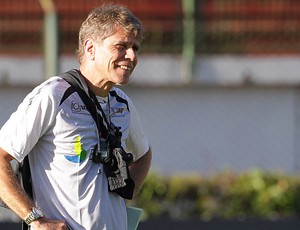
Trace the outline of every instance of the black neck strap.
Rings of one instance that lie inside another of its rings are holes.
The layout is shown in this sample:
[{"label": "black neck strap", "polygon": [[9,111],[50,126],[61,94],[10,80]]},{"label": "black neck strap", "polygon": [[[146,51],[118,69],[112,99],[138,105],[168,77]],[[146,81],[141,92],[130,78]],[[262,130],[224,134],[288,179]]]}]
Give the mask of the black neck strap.
[{"label": "black neck strap", "polygon": [[107,139],[109,134],[109,127],[110,125],[103,110],[96,97],[92,90],[88,89],[89,97],[88,95],[84,89],[80,79],[81,76],[83,80],[83,77],[79,70],[74,69],[67,72],[63,73],[61,77],[71,85],[79,95],[84,103],[86,107],[95,121],[101,138],[103,138]]}]

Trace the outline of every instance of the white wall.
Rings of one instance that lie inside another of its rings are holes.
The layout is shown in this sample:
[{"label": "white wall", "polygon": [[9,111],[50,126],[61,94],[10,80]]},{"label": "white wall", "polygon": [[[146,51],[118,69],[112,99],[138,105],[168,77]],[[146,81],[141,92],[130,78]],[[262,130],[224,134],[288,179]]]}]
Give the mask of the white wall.
[{"label": "white wall", "polygon": [[[194,171],[205,173],[213,173],[227,169],[240,172],[255,168],[259,168],[264,170],[279,171],[290,173],[298,172],[300,159],[299,144],[300,116],[300,95],[297,88],[289,87],[237,87],[215,88],[205,87],[183,88],[149,88],[128,87],[124,89],[134,102],[140,114],[146,132],[152,145],[154,154],[152,170],[167,173]],[[0,106],[5,109],[0,110],[0,127],[25,95],[29,92],[30,88],[0,88]]]},{"label": "white wall", "polygon": [[[267,170],[279,170],[290,173],[298,172],[300,168],[300,146],[299,142],[300,132],[300,95],[296,86],[299,82],[298,57],[290,58],[283,58],[225,57],[199,57],[197,68],[194,87],[182,86],[174,86],[183,81],[180,73],[181,63],[177,56],[142,56],[140,64],[133,76],[132,83],[124,89],[132,98],[139,111],[154,151],[153,170],[160,171],[167,173],[194,171],[205,173],[211,173],[228,168],[238,172],[256,168]],[[0,57],[0,82],[19,85],[24,84],[36,84],[42,81],[42,62],[40,58],[26,58]],[[5,109],[0,110],[0,124],[1,126],[29,90],[29,88],[2,88],[0,90],[0,106]],[[61,57],[61,72],[78,66],[75,59],[67,57]],[[148,85],[163,86],[165,87],[151,87]],[[174,87],[166,87],[169,83]],[[244,85],[245,77],[248,84]],[[139,84],[144,86],[132,87]]]},{"label": "white wall", "polygon": [[[249,83],[263,85],[291,85],[300,84],[300,56],[233,56],[225,55],[223,56],[199,56],[196,61],[195,66],[195,75],[193,79],[192,84],[229,86],[227,85],[240,85],[245,83]],[[165,55],[141,55],[138,66],[134,72],[132,79],[132,84],[147,85],[179,85],[186,82],[182,75],[183,68],[183,63],[180,56],[178,56],[163,54]],[[4,83],[16,85],[36,84],[40,82],[44,79],[43,71],[44,65],[42,57],[38,56],[34,57],[24,57],[0,56],[0,84]],[[78,68],[78,64],[76,60],[73,56],[62,56],[60,59],[60,73],[72,68]]]}]

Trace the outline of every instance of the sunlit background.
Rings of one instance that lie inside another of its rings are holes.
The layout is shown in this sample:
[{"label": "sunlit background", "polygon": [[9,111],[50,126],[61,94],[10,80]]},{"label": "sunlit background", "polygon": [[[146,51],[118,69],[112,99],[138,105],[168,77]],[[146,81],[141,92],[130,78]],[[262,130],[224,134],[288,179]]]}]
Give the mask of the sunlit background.
[{"label": "sunlit background", "polygon": [[[197,174],[203,176],[209,176],[228,171],[238,174],[248,172],[256,169],[265,172],[279,172],[289,175],[297,175],[300,168],[300,94],[298,86],[300,82],[300,1],[295,0],[129,0],[116,2],[124,4],[143,22],[145,37],[141,47],[139,64],[134,73],[130,85],[121,88],[130,96],[137,108],[153,150],[153,161],[151,172],[166,176],[177,174]],[[105,1],[93,0],[0,0],[0,106],[0,126],[5,122],[26,94],[36,85],[55,74],[59,74],[71,68],[79,68],[75,55],[79,27],[89,11]],[[19,220],[10,213],[0,211],[0,220]]]}]

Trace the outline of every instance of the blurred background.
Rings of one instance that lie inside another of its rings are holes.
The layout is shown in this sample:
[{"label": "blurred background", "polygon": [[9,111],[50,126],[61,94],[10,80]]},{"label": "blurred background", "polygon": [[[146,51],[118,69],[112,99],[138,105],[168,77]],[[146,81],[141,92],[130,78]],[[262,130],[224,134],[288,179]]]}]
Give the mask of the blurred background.
[{"label": "blurred background", "polygon": [[[186,175],[195,174],[206,177],[229,171],[237,175],[254,170],[271,173],[279,172],[291,176],[296,176],[300,168],[300,96],[299,92],[300,74],[300,1],[295,0],[129,0],[116,2],[124,4],[142,21],[145,31],[145,38],[141,47],[139,64],[134,73],[130,85],[121,88],[130,96],[137,108],[153,150],[153,161],[151,172],[167,177],[177,174]],[[79,27],[91,9],[107,1],[91,0],[0,0],[0,106],[0,126],[4,123],[22,100],[25,95],[36,85],[53,75],[78,67],[75,56]],[[18,221],[18,218],[7,211],[0,210],[0,221]]]}]

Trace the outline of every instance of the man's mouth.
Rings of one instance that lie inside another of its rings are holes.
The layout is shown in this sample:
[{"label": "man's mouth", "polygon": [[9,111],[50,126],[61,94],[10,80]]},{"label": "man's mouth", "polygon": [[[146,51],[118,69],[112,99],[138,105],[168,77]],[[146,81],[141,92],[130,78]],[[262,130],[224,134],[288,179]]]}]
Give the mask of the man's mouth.
[{"label": "man's mouth", "polygon": [[119,67],[122,69],[126,70],[131,72],[132,71],[132,67],[125,65],[120,65]]}]

